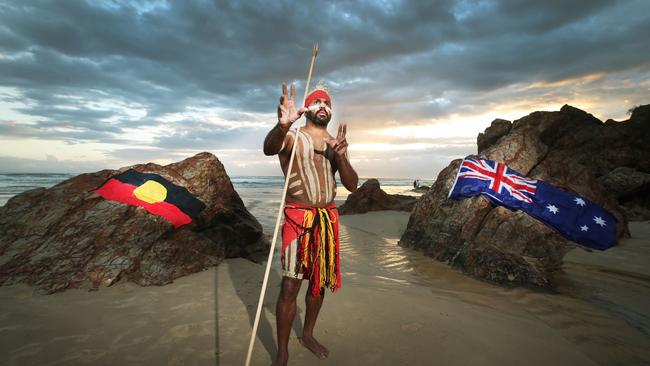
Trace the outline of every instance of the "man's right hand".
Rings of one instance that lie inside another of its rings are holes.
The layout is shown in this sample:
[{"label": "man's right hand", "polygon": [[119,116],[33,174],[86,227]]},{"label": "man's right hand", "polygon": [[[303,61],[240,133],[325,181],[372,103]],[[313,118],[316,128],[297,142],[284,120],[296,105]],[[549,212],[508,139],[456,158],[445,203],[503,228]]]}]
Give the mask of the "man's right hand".
[{"label": "man's right hand", "polygon": [[277,112],[278,114],[278,121],[281,127],[288,130],[294,122],[300,118],[308,109],[306,108],[296,108],[295,101],[295,87],[293,83],[291,84],[290,89],[290,97],[287,96],[287,86],[286,82],[282,82],[282,96],[280,97],[280,101]]}]

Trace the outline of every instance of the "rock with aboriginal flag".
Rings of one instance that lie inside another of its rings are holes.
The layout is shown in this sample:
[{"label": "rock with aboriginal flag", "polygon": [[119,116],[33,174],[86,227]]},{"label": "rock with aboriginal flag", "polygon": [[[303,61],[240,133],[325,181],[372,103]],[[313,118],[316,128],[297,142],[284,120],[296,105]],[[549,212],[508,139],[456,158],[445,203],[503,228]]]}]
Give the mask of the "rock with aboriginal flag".
[{"label": "rock with aboriginal flag", "polygon": [[141,173],[131,168],[124,172],[113,176],[94,192],[106,199],[142,207],[152,214],[160,216],[166,219],[176,228],[188,224],[198,217],[201,211],[205,208],[205,204],[191,194],[186,188],[175,185],[159,175],[148,173]]},{"label": "rock with aboriginal flag", "polygon": [[241,257],[256,261],[266,258],[270,244],[257,220],[246,208],[219,159],[211,153],[203,152],[179,161],[164,165],[145,163],[118,169],[109,169],[77,175],[48,188],[39,188],[21,193],[9,199],[0,212],[0,286],[22,283],[32,286],[40,293],[48,294],[73,288],[98,289],[127,281],[143,286],[168,284],[180,277],[216,266],[226,258]]}]

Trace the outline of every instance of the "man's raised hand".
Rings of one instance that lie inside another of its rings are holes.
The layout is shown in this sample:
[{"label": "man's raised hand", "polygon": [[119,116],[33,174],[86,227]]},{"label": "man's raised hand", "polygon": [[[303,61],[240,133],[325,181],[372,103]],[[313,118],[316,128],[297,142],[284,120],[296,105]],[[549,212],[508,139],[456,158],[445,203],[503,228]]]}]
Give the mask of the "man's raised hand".
[{"label": "man's raised hand", "polygon": [[288,129],[291,127],[292,123],[299,119],[301,115],[307,111],[307,108],[301,108],[297,109],[296,106],[295,87],[293,83],[291,84],[290,89],[290,96],[287,96],[287,86],[286,82],[282,82],[282,95],[280,98],[280,102],[278,106],[278,119],[279,123],[283,128]]},{"label": "man's raised hand", "polygon": [[347,128],[346,124],[341,124],[343,125],[339,125],[336,139],[332,139],[326,138],[325,142],[333,149],[337,156],[337,158],[341,157],[345,157],[347,151],[348,143],[346,139],[346,132]]}]

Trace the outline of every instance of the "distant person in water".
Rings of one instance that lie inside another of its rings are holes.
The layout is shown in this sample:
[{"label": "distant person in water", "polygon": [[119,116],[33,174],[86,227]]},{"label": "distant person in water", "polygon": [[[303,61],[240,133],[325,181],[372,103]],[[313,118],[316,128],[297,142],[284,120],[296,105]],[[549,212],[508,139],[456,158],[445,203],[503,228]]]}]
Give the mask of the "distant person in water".
[{"label": "distant person in water", "polygon": [[[308,95],[303,106],[299,109],[296,105],[294,84],[290,85],[290,96],[287,95],[287,84],[283,83],[278,112],[278,122],[265,138],[263,151],[267,155],[278,155],[282,171],[289,181],[284,213],[285,219],[282,229],[282,240],[281,259],[283,274],[281,289],[276,306],[278,351],[274,365],[286,365],[288,361],[288,342],[292,324],[296,313],[296,299],[303,280],[309,280],[309,288],[305,297],[306,313],[301,344],[323,360],[328,356],[329,350],[314,338],[313,331],[327,288],[333,291],[341,287],[338,227],[338,212],[334,203],[336,192],[335,174],[338,170],[342,184],[350,191],[357,190],[358,176],[349,161],[347,152],[346,125],[340,125],[336,139],[328,133],[327,126],[332,116],[332,101],[326,89],[320,86]],[[306,126],[297,131],[290,126],[304,114],[306,118]],[[293,148],[297,148],[291,172],[287,172]]]}]

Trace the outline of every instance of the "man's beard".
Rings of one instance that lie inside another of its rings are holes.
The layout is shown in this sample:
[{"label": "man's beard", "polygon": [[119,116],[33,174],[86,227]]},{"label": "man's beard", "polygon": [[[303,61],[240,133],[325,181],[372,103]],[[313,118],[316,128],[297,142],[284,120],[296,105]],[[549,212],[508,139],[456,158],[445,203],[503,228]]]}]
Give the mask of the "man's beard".
[{"label": "man's beard", "polygon": [[310,111],[308,111],[306,117],[314,123],[314,124],[322,126],[327,126],[327,125],[331,119],[332,115],[330,113],[326,113],[328,117],[322,117],[318,116],[318,114],[321,110],[314,112],[313,113],[310,109]]}]

